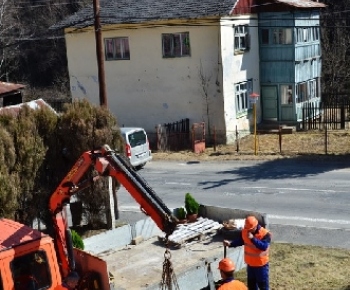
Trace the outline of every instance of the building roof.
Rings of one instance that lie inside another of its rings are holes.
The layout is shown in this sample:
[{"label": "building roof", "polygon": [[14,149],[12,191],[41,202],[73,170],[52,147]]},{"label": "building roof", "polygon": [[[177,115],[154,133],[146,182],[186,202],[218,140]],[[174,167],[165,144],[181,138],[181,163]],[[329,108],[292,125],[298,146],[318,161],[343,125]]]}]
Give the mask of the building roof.
[{"label": "building roof", "polygon": [[45,107],[51,110],[55,113],[57,114],[57,112],[47,103],[42,99],[38,99],[36,100],[31,101],[23,103],[22,103],[15,105],[8,106],[0,108],[0,115],[8,115],[17,116],[19,112],[24,105],[26,105],[30,108],[35,110],[45,108]]},{"label": "building roof", "polygon": [[40,231],[36,230],[24,225],[8,219],[0,218],[0,229],[1,227],[0,236],[0,251],[5,249],[14,247],[18,245],[29,241],[38,240],[44,236]]},{"label": "building roof", "polygon": [[315,1],[307,0],[274,0],[278,3],[282,3],[285,4],[299,8],[322,8],[327,6],[323,3],[320,3]]},{"label": "building roof", "polygon": [[21,84],[17,84],[6,82],[1,82],[0,80],[0,96],[4,94],[5,94],[17,91],[25,87],[26,86]]},{"label": "building roof", "polygon": [[[101,24],[124,24],[140,23],[150,21],[178,19],[193,19],[217,16],[225,16],[230,15],[238,0],[163,0],[100,0],[100,18]],[[69,27],[80,28],[91,26],[93,25],[93,5],[84,8],[55,25],[50,29],[60,29]]]}]

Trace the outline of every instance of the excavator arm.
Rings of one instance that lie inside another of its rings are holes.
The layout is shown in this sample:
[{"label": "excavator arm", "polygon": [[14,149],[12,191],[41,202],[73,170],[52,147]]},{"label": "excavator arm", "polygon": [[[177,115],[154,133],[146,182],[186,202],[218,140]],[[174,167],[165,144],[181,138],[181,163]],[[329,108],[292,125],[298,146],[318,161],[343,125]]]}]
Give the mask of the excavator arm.
[{"label": "excavator arm", "polygon": [[140,206],[143,212],[150,216],[160,229],[168,235],[174,231],[178,220],[169,209],[140,175],[132,169],[124,158],[111,149],[108,145],[104,145],[100,150],[88,151],[83,153],[78,160],[59,185],[50,198],[49,205],[49,209],[52,215],[56,236],[55,241],[62,269],[61,270],[64,277],[69,271],[74,269],[74,261],[69,260],[69,247],[67,247],[66,235],[65,231],[67,227],[65,220],[60,218],[64,205],[69,203],[71,196],[91,184],[95,180],[87,181],[81,181],[86,172],[92,167],[98,172],[98,176],[110,176],[120,182],[127,190]]}]

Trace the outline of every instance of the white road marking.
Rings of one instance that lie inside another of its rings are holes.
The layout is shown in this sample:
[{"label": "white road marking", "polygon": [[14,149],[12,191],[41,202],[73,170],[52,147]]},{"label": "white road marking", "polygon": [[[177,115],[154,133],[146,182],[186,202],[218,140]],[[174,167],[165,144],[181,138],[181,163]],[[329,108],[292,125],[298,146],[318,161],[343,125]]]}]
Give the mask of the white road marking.
[{"label": "white road marking", "polygon": [[343,225],[350,225],[350,220],[337,220],[333,219],[315,218],[304,217],[292,216],[286,216],[274,215],[268,214],[268,219],[274,219],[294,221],[308,222],[317,223],[329,223]]},{"label": "white road marking", "polygon": [[185,186],[191,185],[191,183],[187,183],[175,182],[165,182],[165,184],[174,185],[187,185]]},{"label": "white road marking", "polygon": [[332,193],[349,192],[347,191],[334,190],[328,189],[323,190],[321,189],[315,189],[297,188],[290,188],[270,187],[240,187],[240,189],[264,189],[277,190],[281,190],[298,191],[305,191],[322,192]]},{"label": "white road marking", "polygon": [[[118,206],[118,208],[120,211],[131,212],[143,212],[141,211],[139,206]],[[173,208],[169,208],[170,210],[174,210],[175,208],[175,207]]]}]

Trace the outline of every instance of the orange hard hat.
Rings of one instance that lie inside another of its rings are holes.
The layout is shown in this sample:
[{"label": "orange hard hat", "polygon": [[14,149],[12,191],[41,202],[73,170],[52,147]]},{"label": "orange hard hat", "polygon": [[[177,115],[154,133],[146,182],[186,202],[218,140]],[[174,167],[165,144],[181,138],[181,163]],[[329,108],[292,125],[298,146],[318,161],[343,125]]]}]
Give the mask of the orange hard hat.
[{"label": "orange hard hat", "polygon": [[245,220],[245,224],[244,228],[247,230],[250,230],[254,228],[258,225],[258,221],[256,217],[254,216],[248,216]]},{"label": "orange hard hat", "polygon": [[229,259],[227,258],[222,259],[219,263],[218,269],[219,269],[225,272],[230,272],[235,270],[235,266],[233,262]]}]

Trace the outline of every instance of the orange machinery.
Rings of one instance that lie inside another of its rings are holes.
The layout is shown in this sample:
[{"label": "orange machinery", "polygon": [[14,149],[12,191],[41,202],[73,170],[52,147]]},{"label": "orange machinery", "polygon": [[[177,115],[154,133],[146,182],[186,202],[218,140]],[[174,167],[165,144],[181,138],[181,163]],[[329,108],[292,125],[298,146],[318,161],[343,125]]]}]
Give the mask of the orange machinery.
[{"label": "orange machinery", "polygon": [[61,182],[50,198],[49,207],[52,217],[55,235],[53,238],[29,227],[8,219],[0,219],[0,284],[0,290],[20,290],[55,289],[62,281],[70,271],[78,271],[81,277],[78,289],[97,289],[110,290],[115,288],[109,276],[106,262],[86,252],[73,248],[70,233],[64,213],[64,206],[70,202],[71,196],[90,185],[95,180],[81,180],[92,166],[97,172],[97,177],[110,176],[121,183],[138,203],[143,211],[150,216],[160,229],[169,235],[174,231],[178,220],[141,176],[134,171],[123,157],[113,151],[108,145],[104,145],[101,149],[84,152]]}]

